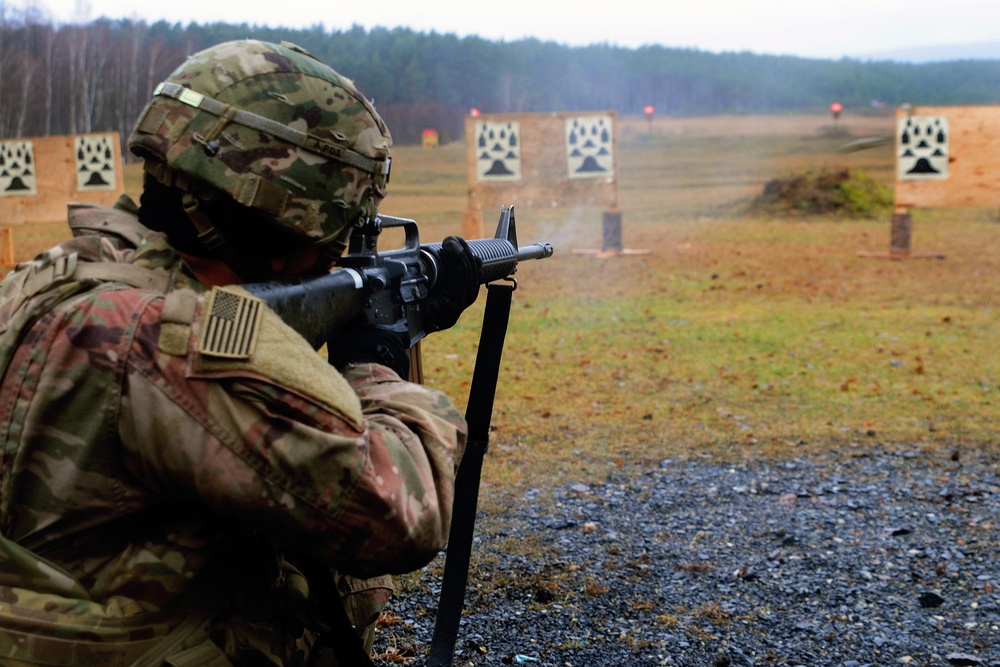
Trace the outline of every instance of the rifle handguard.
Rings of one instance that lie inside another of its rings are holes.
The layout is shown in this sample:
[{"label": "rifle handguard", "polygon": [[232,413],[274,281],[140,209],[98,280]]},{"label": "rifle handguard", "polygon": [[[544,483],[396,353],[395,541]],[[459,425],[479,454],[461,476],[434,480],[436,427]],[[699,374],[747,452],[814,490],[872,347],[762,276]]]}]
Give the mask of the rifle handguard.
[{"label": "rifle handguard", "polygon": [[[471,253],[482,261],[482,271],[479,282],[485,284],[508,277],[514,273],[520,261],[550,257],[554,251],[550,243],[540,243],[518,248],[506,239],[493,238],[471,240],[467,241]],[[425,259],[425,267],[428,278],[428,287],[432,286],[436,283],[438,260],[442,246],[441,242],[420,245],[421,252]]]}]

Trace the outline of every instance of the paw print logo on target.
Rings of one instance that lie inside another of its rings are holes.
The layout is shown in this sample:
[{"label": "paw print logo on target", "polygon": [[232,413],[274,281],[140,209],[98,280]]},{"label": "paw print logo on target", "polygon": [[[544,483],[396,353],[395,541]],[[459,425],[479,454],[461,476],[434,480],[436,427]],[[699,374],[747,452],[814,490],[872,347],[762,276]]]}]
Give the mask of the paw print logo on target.
[{"label": "paw print logo on target", "polygon": [[88,135],[75,137],[75,150],[77,185],[78,191],[107,190],[115,190],[117,186],[117,178],[114,149],[111,143],[114,139],[113,135]]},{"label": "paw print logo on target", "polygon": [[898,180],[943,180],[949,178],[949,125],[947,116],[907,116],[899,119],[897,136],[898,158]]},{"label": "paw print logo on target", "polygon": [[478,180],[503,182],[520,181],[522,177],[520,134],[520,124],[516,121],[499,122],[495,121],[483,121],[478,124],[476,135],[476,171]]},{"label": "paw print logo on target", "polygon": [[37,195],[37,177],[36,173],[33,142],[29,141],[18,140],[0,142],[0,196],[6,197],[17,196],[32,196]]},{"label": "paw print logo on target", "polygon": [[565,125],[566,135],[565,140],[567,159],[568,175],[569,179],[614,177],[614,165],[612,121],[611,116],[582,116],[567,119]]}]

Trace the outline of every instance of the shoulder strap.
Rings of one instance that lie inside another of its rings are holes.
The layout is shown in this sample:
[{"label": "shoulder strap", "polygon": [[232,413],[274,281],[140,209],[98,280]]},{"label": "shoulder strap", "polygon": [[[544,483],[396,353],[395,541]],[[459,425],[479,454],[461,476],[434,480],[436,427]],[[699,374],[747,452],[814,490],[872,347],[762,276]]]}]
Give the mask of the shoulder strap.
[{"label": "shoulder strap", "polygon": [[167,292],[171,285],[171,275],[167,271],[150,269],[132,264],[78,262],[72,274],[72,279],[82,282],[93,281],[123,283],[135,288],[163,293]]},{"label": "shoulder strap", "polygon": [[138,247],[150,231],[137,220],[138,207],[128,195],[122,195],[112,208],[89,203],[75,202],[68,205],[68,215],[69,225],[74,234],[87,233],[115,234],[129,242],[134,247]]}]

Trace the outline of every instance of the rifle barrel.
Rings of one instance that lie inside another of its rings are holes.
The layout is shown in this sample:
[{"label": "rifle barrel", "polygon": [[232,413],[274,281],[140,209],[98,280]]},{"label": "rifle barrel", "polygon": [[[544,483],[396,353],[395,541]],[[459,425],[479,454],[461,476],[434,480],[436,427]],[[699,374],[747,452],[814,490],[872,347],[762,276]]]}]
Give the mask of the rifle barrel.
[{"label": "rifle barrel", "polygon": [[552,256],[554,251],[553,246],[547,242],[519,247],[516,258],[520,261],[546,258]]}]

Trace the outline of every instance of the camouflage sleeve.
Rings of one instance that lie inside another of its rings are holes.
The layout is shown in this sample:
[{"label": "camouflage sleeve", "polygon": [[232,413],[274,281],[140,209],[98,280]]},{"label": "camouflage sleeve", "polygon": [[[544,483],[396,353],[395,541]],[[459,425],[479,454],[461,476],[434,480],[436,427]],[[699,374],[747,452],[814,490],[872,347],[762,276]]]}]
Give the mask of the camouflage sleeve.
[{"label": "camouflage sleeve", "polygon": [[370,364],[351,367],[346,379],[319,357],[309,345],[269,312],[264,316],[253,357],[241,360],[213,359],[199,349],[200,312],[188,331],[168,331],[174,325],[162,323],[163,300],[157,300],[143,310],[126,370],[119,429],[133,474],[157,495],[196,504],[244,523],[292,551],[308,554],[346,573],[361,577],[410,571],[424,565],[444,547],[450,523],[455,471],[466,440],[466,424],[452,403],[438,390],[405,382],[387,368]]},{"label": "camouflage sleeve", "polygon": [[[454,494],[454,476],[466,445],[467,433],[465,420],[447,396],[435,389],[401,380],[393,370],[381,365],[370,363],[347,366],[343,374],[360,399],[366,429],[372,442],[379,444],[371,449],[372,462],[375,468],[390,472],[391,478],[376,481],[376,488],[399,488],[406,505],[405,512],[415,517],[421,513],[422,501],[415,495],[407,493],[407,489],[435,488],[441,491],[437,502],[442,521],[441,530],[435,537],[437,544],[428,555],[428,560],[443,548],[447,540]],[[400,442],[407,447],[402,459],[396,461],[392,448],[384,444]],[[448,442],[448,447],[427,447],[420,444],[430,442]],[[370,501],[359,495],[361,503],[356,509],[362,513]],[[433,476],[420,479],[412,477],[418,471],[422,474],[430,472]],[[390,542],[380,545],[390,551],[396,547]],[[416,461],[418,465],[403,465],[408,460]],[[405,568],[396,572],[413,571]]]}]

